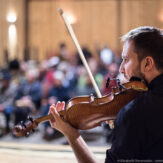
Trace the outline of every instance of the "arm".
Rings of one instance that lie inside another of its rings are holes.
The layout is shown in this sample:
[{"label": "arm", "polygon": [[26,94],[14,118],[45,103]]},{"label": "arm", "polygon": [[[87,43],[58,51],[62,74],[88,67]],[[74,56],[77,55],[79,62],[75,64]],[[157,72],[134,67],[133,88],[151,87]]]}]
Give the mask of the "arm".
[{"label": "arm", "polygon": [[95,157],[91,151],[89,149],[87,145],[83,139],[80,135],[78,131],[70,125],[68,123],[64,122],[60,116],[57,111],[60,111],[64,109],[65,104],[63,101],[62,103],[58,102],[56,106],[54,105],[53,104],[50,108],[49,114],[50,112],[53,115],[54,119],[50,121],[51,126],[54,128],[55,128],[64,134],[64,135],[67,139],[72,148],[79,163],[96,163]]}]

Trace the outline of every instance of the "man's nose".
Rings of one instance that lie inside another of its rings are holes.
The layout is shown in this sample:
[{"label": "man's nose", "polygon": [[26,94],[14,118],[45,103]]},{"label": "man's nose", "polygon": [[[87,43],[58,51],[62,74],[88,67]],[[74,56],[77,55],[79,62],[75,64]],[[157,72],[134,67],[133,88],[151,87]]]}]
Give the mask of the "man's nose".
[{"label": "man's nose", "polygon": [[124,74],[125,70],[124,71],[124,66],[123,61],[120,66],[119,71],[120,73]]}]

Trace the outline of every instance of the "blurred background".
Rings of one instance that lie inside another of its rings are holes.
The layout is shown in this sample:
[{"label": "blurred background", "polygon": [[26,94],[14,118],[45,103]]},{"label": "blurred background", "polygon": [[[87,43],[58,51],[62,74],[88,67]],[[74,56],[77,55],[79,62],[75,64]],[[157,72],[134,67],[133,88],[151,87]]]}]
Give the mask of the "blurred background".
[{"label": "blurred background", "polygon": [[[0,0],[0,143],[0,155],[6,158],[5,154],[15,147],[19,153],[23,149],[21,145],[23,143],[31,144],[30,147],[26,145],[29,151],[37,151],[38,148],[44,152],[49,150],[62,153],[63,151],[72,152],[67,146],[67,142],[63,135],[50,127],[49,123],[43,123],[36,129],[35,133],[26,138],[19,138],[14,136],[11,131],[14,125],[20,122],[26,120],[28,115],[34,117],[45,116],[48,112],[49,106],[57,101],[67,101],[74,97],[84,95],[96,94],[81,60],[61,17],[58,12],[58,8],[62,8],[67,16],[72,26],[95,79],[103,96],[111,93],[112,87],[116,87],[116,82],[112,80],[106,89],[106,82],[108,78],[120,78],[123,83],[124,79],[118,71],[121,61],[121,55],[122,45],[120,41],[121,36],[133,28],[140,26],[154,26],[159,28],[163,28],[163,0]],[[79,131],[90,147],[99,147],[93,149],[101,162],[103,162],[105,155],[105,149],[110,147],[110,139],[113,125],[111,121],[110,125],[102,124],[102,126],[86,131]],[[21,162],[29,161],[26,156],[32,156],[27,154],[19,160]],[[16,156],[14,158],[11,151],[9,159],[19,161]],[[54,156],[49,154],[52,160],[47,160],[50,162],[56,158],[58,153]],[[61,147],[55,148],[58,144],[63,146]],[[43,159],[49,159],[46,154]],[[64,153],[68,161],[69,156]],[[74,158],[69,162],[75,162]],[[40,157],[42,154],[34,155]],[[35,162],[40,161],[36,159]],[[32,144],[35,144],[34,148]],[[43,144],[43,146],[38,145]]]}]

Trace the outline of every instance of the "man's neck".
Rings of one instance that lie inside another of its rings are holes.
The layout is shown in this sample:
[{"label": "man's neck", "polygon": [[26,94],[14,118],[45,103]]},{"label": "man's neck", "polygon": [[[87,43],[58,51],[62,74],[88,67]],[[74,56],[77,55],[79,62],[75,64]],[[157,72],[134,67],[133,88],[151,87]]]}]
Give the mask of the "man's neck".
[{"label": "man's neck", "polygon": [[149,85],[153,79],[162,74],[161,72],[157,71],[153,72],[151,72],[151,73],[146,75],[146,79],[147,81]]}]

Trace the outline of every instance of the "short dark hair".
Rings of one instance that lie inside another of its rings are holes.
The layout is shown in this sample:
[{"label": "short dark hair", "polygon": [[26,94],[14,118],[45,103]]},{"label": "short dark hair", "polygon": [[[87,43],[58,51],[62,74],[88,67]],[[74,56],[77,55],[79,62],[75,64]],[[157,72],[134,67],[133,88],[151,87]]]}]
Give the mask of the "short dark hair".
[{"label": "short dark hair", "polygon": [[157,69],[163,71],[163,32],[161,29],[149,26],[142,26],[144,27],[139,27],[134,29],[130,31],[126,34],[123,36],[121,40],[124,42],[129,41],[133,41],[134,45],[134,51],[138,54],[138,58],[140,62],[144,57],[150,56],[153,58]]}]

